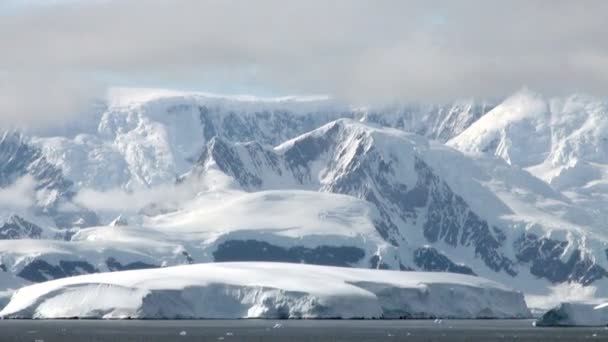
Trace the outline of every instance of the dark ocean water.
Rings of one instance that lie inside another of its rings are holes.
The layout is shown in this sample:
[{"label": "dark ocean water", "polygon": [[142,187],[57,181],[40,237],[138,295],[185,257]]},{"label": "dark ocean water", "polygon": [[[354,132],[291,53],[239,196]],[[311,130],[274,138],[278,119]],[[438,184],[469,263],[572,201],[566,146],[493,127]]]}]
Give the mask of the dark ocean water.
[{"label": "dark ocean water", "polygon": [[0,341],[56,342],[89,341],[181,341],[313,341],[317,342],[332,341],[595,341],[608,341],[608,328],[546,328],[534,327],[531,320],[450,320],[436,321],[430,320],[358,321],[322,320],[294,320],[284,321],[262,320],[150,321],[55,320],[1,320],[0,325]]}]

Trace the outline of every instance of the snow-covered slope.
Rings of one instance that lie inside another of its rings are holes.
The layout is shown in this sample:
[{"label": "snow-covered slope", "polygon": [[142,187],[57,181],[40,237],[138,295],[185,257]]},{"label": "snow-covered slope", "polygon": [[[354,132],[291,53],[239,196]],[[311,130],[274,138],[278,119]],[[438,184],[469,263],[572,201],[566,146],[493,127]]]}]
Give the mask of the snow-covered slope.
[{"label": "snow-covered slope", "polygon": [[510,97],[464,131],[448,142],[449,145],[464,151],[492,153],[504,159],[511,164],[526,166],[538,164],[546,158],[551,146],[551,115],[549,104],[539,95],[535,94],[530,91],[525,90]]},{"label": "snow-covered slope", "polygon": [[[600,211],[606,204],[608,176],[608,101],[583,95],[548,99],[527,89],[516,94],[495,108],[460,134],[449,141],[449,145],[466,152],[493,154],[502,158],[511,164],[524,168],[556,189],[561,191],[573,201]],[[603,213],[597,212],[598,217],[605,221],[607,217]]]},{"label": "snow-covered slope", "polygon": [[4,318],[64,318],[75,317],[98,318],[343,318],[434,318],[525,318],[530,316],[521,294],[494,282],[477,277],[440,273],[399,272],[277,263],[215,263],[181,266],[150,270],[127,271],[74,277],[37,284],[19,289],[10,302],[0,313]]},{"label": "snow-covered slope", "polygon": [[4,268],[9,272],[31,281],[40,281],[59,278],[69,275],[118,270],[128,268],[186,264],[196,262],[249,260],[295,262],[341,266],[373,267],[378,265],[381,256],[398,267],[395,249],[379,235],[375,227],[379,219],[377,210],[369,203],[352,197],[334,194],[291,190],[249,193],[223,190],[206,192],[177,212],[142,219],[122,217],[123,225],[94,227],[80,230],[68,241],[20,240],[0,241],[0,253]]}]

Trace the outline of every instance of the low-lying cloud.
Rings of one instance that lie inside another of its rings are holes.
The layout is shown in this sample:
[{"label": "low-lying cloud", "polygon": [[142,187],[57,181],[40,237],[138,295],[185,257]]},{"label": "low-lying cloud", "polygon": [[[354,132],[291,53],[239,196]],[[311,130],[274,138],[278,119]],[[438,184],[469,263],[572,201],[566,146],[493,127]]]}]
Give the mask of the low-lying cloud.
[{"label": "low-lying cloud", "polygon": [[179,184],[163,184],[148,188],[142,188],[134,190],[127,190],[118,188],[107,190],[99,190],[87,188],[80,190],[72,201],[77,205],[84,207],[97,212],[108,212],[137,213],[154,205],[159,210],[178,208],[180,204],[195,197],[200,190],[198,186],[190,183],[181,183]]},{"label": "low-lying cloud", "polygon": [[2,73],[0,70],[0,127],[15,128],[34,126],[60,125],[66,120],[73,119],[83,114],[94,101],[103,97],[104,90],[101,84],[82,76],[70,76],[68,70],[63,73],[43,71],[37,73],[33,72],[17,72],[11,71]]},{"label": "low-lying cloud", "polygon": [[0,208],[11,210],[24,210],[33,206],[36,202],[35,180],[32,176],[26,175],[16,180],[15,182],[8,186],[0,189]]},{"label": "low-lying cloud", "polygon": [[203,80],[226,84],[257,84],[285,93],[324,93],[356,102],[409,101],[444,101],[459,97],[502,97],[524,85],[548,94],[583,92],[602,95],[608,87],[608,45],[605,15],[608,11],[608,2],[599,0],[586,2],[525,0],[505,1],[466,0],[462,1],[323,1],[319,0],[285,1],[278,0],[244,1],[188,0],[106,0],[102,1],[71,1],[19,11],[0,17],[0,94],[0,112],[4,121],[36,122],[40,119],[69,117],[85,99],[99,95],[103,85],[99,80],[108,77],[132,80],[145,79],[176,84]]}]

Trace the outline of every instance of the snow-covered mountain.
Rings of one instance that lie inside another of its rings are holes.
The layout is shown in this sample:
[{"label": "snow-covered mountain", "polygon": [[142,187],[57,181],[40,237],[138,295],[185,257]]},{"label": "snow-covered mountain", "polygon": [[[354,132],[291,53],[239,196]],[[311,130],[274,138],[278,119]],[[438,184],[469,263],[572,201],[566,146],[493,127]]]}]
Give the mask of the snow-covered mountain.
[{"label": "snow-covered mountain", "polygon": [[343,117],[390,126],[444,140],[454,137],[487,111],[492,106],[471,100],[452,103],[442,106],[400,105],[378,108],[353,108],[325,98],[292,97],[262,99],[250,97],[223,97],[206,94],[157,91],[116,90],[105,105],[96,107],[97,113],[88,116],[88,120],[97,124],[75,124],[73,128],[42,132],[32,137],[31,142],[40,149],[45,159],[59,170],[77,187],[92,187],[96,189],[107,189],[118,187],[129,189],[152,186],[172,181],[191,167],[206,142],[217,136],[236,142],[256,141],[262,144],[275,145],[309,131],[329,122]]},{"label": "snow-covered mountain", "polygon": [[[199,164],[187,177],[198,177],[219,171],[230,177],[241,188],[247,191],[296,188],[314,191],[339,193],[362,199],[376,206],[380,219],[375,222],[375,228],[384,239],[399,250],[398,259],[386,257],[382,259],[386,268],[414,268],[437,264],[435,260],[421,261],[415,257],[422,254],[417,248],[427,245],[433,246],[433,254],[425,253],[428,258],[451,260],[466,264],[479,274],[499,273],[514,277],[528,273],[553,283],[570,281],[588,284],[607,277],[605,258],[595,260],[598,253],[602,258],[607,241],[598,224],[588,223],[594,228],[585,229],[584,222],[592,222],[593,218],[561,194],[523,170],[510,166],[499,159],[471,159],[438,143],[430,142],[419,136],[392,129],[374,127],[343,118],[273,148],[255,143],[233,143],[221,138],[211,140],[202,154]],[[563,215],[564,211],[570,213],[573,218]],[[535,205],[534,211],[525,207]]]},{"label": "snow-covered mountain", "polygon": [[[15,225],[15,221],[19,221],[16,226],[36,226],[36,224],[27,221],[22,217],[35,217],[45,226],[64,228],[90,226],[98,223],[95,213],[77,206],[66,207],[62,205],[70,201],[75,194],[72,182],[63,174],[62,169],[50,163],[41,150],[31,143],[28,138],[17,132],[5,132],[0,139],[0,203],[0,216],[11,216],[4,223],[4,230],[8,229],[7,225]],[[40,237],[43,232],[39,229],[29,229],[6,235],[10,238],[19,237]],[[46,236],[53,235],[53,232],[46,232]],[[18,219],[16,215],[23,216]]]},{"label": "snow-covered mountain", "polygon": [[[258,98],[245,96],[229,97],[197,93],[188,93],[156,90],[116,89],[110,93],[106,102],[92,104],[90,112],[82,115],[81,119],[53,129],[5,133],[0,144],[2,167],[0,174],[0,187],[7,188],[27,174],[35,179],[35,191],[24,195],[35,198],[35,210],[6,210],[0,202],[0,216],[9,217],[16,214],[39,226],[63,229],[109,223],[118,213],[96,213],[86,210],[73,196],[84,190],[107,191],[138,191],[172,183],[194,165],[206,143],[217,136],[236,142],[256,141],[262,144],[276,145],[339,118],[346,117],[367,122],[377,122],[445,140],[457,134],[492,106],[470,100],[460,101],[442,106],[396,105],[379,108],[355,108],[321,97]],[[53,230],[44,236],[67,234]]]},{"label": "snow-covered mountain", "polygon": [[493,154],[513,165],[521,167],[566,195],[570,200],[595,209],[603,221],[607,220],[603,210],[607,204],[605,196],[608,179],[608,100],[581,95],[574,95],[563,98],[546,98],[529,90],[523,90],[509,98],[460,134],[452,138],[447,144],[465,152]]},{"label": "snow-covered mountain", "polygon": [[[354,267],[453,272],[478,275],[515,286],[531,298],[552,295],[572,286],[584,286],[588,296],[608,296],[608,233],[605,229],[602,142],[604,101],[582,96],[547,100],[529,91],[521,91],[498,105],[468,100],[444,105],[414,104],[356,108],[321,97],[254,98],[160,91],[120,90],[78,122],[59,129],[5,133],[0,143],[0,236],[11,241],[0,241],[0,275],[35,282],[79,274],[214,261],[280,261]],[[11,198],[27,198],[16,205]]]}]

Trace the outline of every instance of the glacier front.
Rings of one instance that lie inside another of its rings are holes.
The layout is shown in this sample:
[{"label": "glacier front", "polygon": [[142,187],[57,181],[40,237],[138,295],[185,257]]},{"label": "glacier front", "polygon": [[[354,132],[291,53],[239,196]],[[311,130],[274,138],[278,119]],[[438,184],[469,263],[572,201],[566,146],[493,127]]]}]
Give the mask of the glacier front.
[{"label": "glacier front", "polygon": [[405,272],[280,263],[252,262],[214,263],[187,265],[145,270],[138,270],[93,274],[66,278],[30,285],[16,291],[10,302],[0,313],[1,318],[93,318],[116,319],[133,318],[146,319],[259,318],[524,318],[531,317],[522,294],[500,284],[483,278],[459,274],[427,272]]}]

